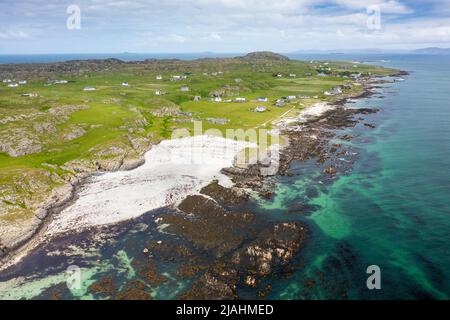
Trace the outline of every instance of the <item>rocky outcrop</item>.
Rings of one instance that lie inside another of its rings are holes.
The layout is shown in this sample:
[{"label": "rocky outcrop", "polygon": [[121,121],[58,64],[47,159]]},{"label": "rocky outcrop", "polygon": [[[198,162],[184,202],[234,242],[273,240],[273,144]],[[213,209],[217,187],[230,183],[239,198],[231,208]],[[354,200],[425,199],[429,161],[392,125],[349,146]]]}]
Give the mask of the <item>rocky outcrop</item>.
[{"label": "rocky outcrop", "polygon": [[27,130],[20,128],[14,128],[10,130],[2,130],[0,133],[0,151],[7,154],[12,157],[18,157],[31,154],[40,152],[43,148],[42,143],[37,137]]},{"label": "rocky outcrop", "polygon": [[82,127],[73,125],[74,126],[71,126],[66,134],[64,134],[63,138],[65,141],[69,141],[74,140],[83,136],[86,134],[86,130]]}]

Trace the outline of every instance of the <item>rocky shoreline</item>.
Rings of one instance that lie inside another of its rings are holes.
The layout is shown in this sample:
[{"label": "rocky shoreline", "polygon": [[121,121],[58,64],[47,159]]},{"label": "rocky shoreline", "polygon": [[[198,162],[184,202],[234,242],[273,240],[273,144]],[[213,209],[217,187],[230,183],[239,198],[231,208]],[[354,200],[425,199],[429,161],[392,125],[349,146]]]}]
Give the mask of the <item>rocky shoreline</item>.
[{"label": "rocky shoreline", "polygon": [[[245,241],[239,237],[242,233],[251,234],[256,231],[248,227],[254,223],[255,215],[251,212],[243,212],[239,209],[248,199],[248,192],[256,192],[260,197],[268,199],[273,198],[273,179],[260,173],[268,164],[259,162],[244,168],[225,168],[221,171],[230,177],[234,184],[234,188],[226,189],[214,183],[201,191],[202,195],[189,197],[177,208],[182,212],[182,216],[164,216],[163,221],[170,224],[172,232],[181,235],[204,250],[212,250],[216,258],[208,270],[196,280],[190,289],[180,295],[180,299],[238,299],[237,288],[248,287],[257,291],[257,295],[262,298],[269,294],[272,286],[269,279],[275,275],[287,276],[300,266],[291,263],[300,252],[306,243],[309,236],[308,226],[295,220],[255,227],[259,230],[253,235],[254,241]],[[283,130],[283,134],[288,138],[289,144],[280,151],[278,176],[290,176],[290,165],[295,161],[303,162],[314,158],[318,165],[322,166],[324,179],[334,179],[337,174],[346,171],[348,164],[339,160],[349,154],[349,149],[343,144],[329,143],[334,139],[349,141],[352,136],[338,136],[337,130],[354,127],[362,120],[360,116],[378,113],[378,109],[367,108],[351,109],[343,108],[349,99],[366,98],[376,94],[369,85],[359,97],[347,97],[334,103],[334,108],[304,123],[299,123]],[[301,214],[309,212],[308,205],[298,205],[296,212]],[[189,227],[190,223],[196,223],[195,228]],[[363,123],[367,127],[372,128],[371,124]],[[185,214],[190,217],[187,224]],[[372,85],[382,82],[372,81]]]},{"label": "rocky shoreline", "polygon": [[[81,173],[63,186],[54,190],[50,198],[40,206],[35,215],[37,221],[29,230],[27,233],[19,237],[13,242],[6,245],[0,243],[0,271],[8,268],[17,263],[34,249],[42,243],[42,238],[47,228],[52,221],[54,216],[58,214],[66,208],[73,204],[78,199],[78,193],[89,180],[92,176],[92,173]],[[131,161],[121,161],[117,163],[116,171],[130,171],[143,165],[145,161],[143,153],[142,158]]]}]

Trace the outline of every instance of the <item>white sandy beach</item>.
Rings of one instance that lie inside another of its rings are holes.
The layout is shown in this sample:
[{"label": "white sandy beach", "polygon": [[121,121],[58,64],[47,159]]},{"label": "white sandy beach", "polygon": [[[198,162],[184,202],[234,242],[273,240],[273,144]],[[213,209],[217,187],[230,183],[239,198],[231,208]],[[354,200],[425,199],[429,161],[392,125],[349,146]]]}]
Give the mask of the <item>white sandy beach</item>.
[{"label": "white sandy beach", "polygon": [[92,177],[88,183],[79,191],[77,200],[53,218],[44,236],[51,237],[65,232],[78,231],[89,227],[112,224],[138,217],[151,210],[176,203],[188,195],[196,193],[207,184],[216,179],[224,186],[230,186],[231,182],[227,177],[220,173],[220,169],[232,166],[235,157],[238,152],[247,147],[256,146],[245,142],[238,142],[214,136],[197,136],[180,139],[163,141],[145,154],[145,164],[133,170],[107,173]]},{"label": "white sandy beach", "polygon": [[327,111],[332,109],[335,107],[325,102],[321,102],[313,105],[309,107],[304,110],[302,110],[298,116],[294,118],[288,118],[284,119],[277,123],[278,126],[283,127],[296,122],[306,122],[310,119],[321,115]]}]

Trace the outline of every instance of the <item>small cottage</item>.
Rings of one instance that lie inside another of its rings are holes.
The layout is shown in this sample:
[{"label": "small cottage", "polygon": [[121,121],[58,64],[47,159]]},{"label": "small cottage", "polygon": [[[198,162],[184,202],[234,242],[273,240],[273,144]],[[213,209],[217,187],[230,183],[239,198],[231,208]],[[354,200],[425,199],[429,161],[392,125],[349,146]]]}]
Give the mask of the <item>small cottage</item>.
[{"label": "small cottage", "polygon": [[268,98],[266,97],[260,97],[256,100],[259,102],[268,102]]},{"label": "small cottage", "polygon": [[210,123],[214,124],[223,125],[227,124],[229,121],[228,119],[222,118],[207,118],[206,120]]},{"label": "small cottage", "polygon": [[239,97],[234,100],[239,103],[243,103],[246,102],[246,98],[241,98]]},{"label": "small cottage", "polygon": [[87,91],[95,91],[96,89],[97,88],[93,87],[87,86],[89,87],[86,87],[82,90]]},{"label": "small cottage", "polygon": [[254,110],[254,112],[265,112],[267,111],[266,107],[262,106],[257,106]]},{"label": "small cottage", "polygon": [[333,96],[337,95],[342,94],[342,90],[340,86],[339,86],[337,87],[336,87],[331,90],[326,91],[323,93],[327,96]]},{"label": "small cottage", "polygon": [[38,94],[36,93],[25,93],[21,95],[24,97],[38,97]]},{"label": "small cottage", "polygon": [[180,89],[180,91],[185,92],[189,92],[190,90],[191,89],[187,86],[182,86]]}]

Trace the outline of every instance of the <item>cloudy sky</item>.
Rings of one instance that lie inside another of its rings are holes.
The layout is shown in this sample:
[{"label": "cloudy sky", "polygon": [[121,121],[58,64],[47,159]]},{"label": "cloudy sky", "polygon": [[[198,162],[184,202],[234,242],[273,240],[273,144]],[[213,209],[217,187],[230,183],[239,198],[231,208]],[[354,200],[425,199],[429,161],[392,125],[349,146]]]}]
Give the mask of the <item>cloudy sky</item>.
[{"label": "cloudy sky", "polygon": [[[270,50],[280,52],[290,52],[300,50],[360,49],[367,48],[396,49],[411,49],[431,46],[450,47],[450,0],[253,0],[40,0],[0,0],[0,54],[51,53],[82,53],[161,52],[181,53],[210,51],[217,52],[246,52],[260,50]],[[80,28],[77,28],[77,17],[72,9],[80,8]]]}]

